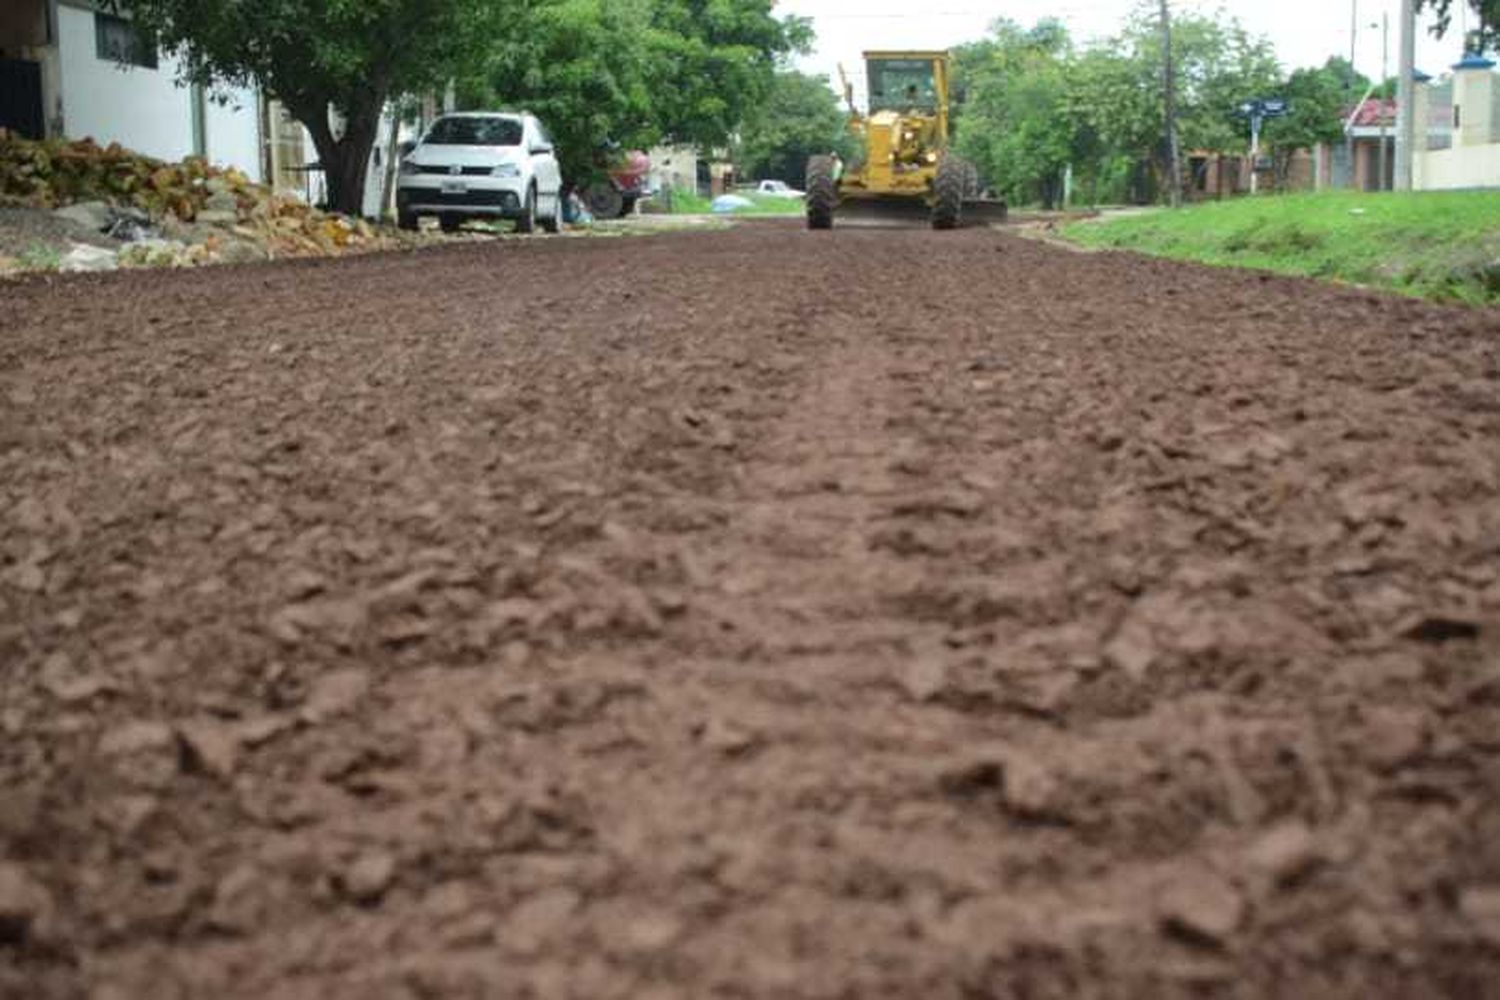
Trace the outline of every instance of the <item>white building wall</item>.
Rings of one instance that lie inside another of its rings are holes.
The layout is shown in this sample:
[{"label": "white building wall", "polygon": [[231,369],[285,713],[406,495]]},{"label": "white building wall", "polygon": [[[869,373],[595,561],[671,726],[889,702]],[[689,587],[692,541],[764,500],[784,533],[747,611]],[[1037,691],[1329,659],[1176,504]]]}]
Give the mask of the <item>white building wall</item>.
[{"label": "white building wall", "polygon": [[1500,188],[1500,142],[1483,145],[1458,146],[1451,149],[1419,153],[1414,158],[1414,187],[1419,190],[1447,190],[1471,188]]},{"label": "white building wall", "polygon": [[206,128],[206,154],[210,162],[218,165],[235,167],[257,182],[263,182],[262,141],[258,108],[258,92],[245,89],[236,89],[223,92],[219,96],[228,98],[228,104],[220,104],[212,94],[208,97],[205,110]]},{"label": "white building wall", "polygon": [[176,85],[177,60],[163,56],[156,71],[135,67],[123,68],[112,61],[98,59],[93,13],[60,5],[57,12],[62,79],[63,125],[69,138],[91,137],[101,144],[116,142],[139,153],[175,161],[193,154],[193,136],[190,91]]},{"label": "white building wall", "polygon": [[[124,66],[98,57],[93,12],[59,4],[57,9],[62,128],[67,137],[77,139],[91,137],[102,145],[114,142],[139,153],[175,162],[195,153],[191,89],[177,84],[178,60],[162,53],[157,70]],[[234,90],[230,104],[222,108],[210,100],[206,107],[206,149],[211,162],[238,167],[256,180],[261,180],[257,103],[254,91]]]},{"label": "white building wall", "polygon": [[657,190],[670,187],[677,191],[695,194],[697,190],[697,171],[699,159],[696,150],[689,146],[663,145],[651,149],[648,153],[652,166],[650,174],[652,188]]}]

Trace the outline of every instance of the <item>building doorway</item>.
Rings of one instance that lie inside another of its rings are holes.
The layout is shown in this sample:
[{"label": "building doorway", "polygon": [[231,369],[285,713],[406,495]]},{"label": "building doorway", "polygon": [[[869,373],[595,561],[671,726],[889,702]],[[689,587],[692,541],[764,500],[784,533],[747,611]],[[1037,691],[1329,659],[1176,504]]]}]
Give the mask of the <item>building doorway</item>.
[{"label": "building doorway", "polygon": [[0,58],[0,127],[11,131],[26,139],[39,140],[45,138],[45,124],[41,64],[27,60]]}]

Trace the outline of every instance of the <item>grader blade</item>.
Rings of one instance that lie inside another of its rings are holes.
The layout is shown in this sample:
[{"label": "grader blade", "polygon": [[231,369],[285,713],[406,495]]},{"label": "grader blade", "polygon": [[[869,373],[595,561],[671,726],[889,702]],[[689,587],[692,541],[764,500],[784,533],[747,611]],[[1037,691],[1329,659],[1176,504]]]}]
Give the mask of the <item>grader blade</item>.
[{"label": "grader blade", "polygon": [[[932,226],[933,208],[923,200],[904,197],[846,197],[838,202],[834,214],[840,226],[919,228]],[[963,199],[955,228],[981,228],[1005,223],[1008,218],[1008,205],[1003,199]]]},{"label": "grader blade", "polygon": [[925,227],[930,225],[931,209],[923,200],[900,197],[887,198],[877,197],[846,197],[839,202],[836,213],[839,225],[874,227]]},{"label": "grader blade", "polygon": [[965,227],[999,225],[1008,222],[1008,203],[1002,199],[982,199],[974,198],[963,201],[961,224]]}]

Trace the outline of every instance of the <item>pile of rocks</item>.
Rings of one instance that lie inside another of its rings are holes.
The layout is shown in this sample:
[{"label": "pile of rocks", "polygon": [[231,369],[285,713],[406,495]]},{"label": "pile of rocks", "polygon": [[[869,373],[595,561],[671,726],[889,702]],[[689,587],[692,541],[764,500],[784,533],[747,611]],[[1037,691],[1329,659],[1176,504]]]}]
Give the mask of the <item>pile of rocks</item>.
[{"label": "pile of rocks", "polygon": [[120,244],[117,249],[78,244],[59,259],[62,270],[104,270],[116,267],[182,266],[335,255],[398,247],[412,239],[318,209],[253,182],[240,171],[215,167],[196,157],[174,165],[135,154],[115,144],[102,148],[91,140],[32,142],[0,132],[0,204],[54,211],[58,217]]}]

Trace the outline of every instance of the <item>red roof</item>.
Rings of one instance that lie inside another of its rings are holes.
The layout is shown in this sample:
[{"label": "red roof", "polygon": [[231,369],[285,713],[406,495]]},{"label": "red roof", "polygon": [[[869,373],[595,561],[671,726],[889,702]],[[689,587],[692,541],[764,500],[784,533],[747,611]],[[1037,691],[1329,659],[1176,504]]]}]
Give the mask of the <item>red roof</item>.
[{"label": "red roof", "polygon": [[1383,122],[1388,124],[1396,121],[1398,104],[1395,100],[1386,100],[1371,98],[1363,103],[1359,108],[1353,123],[1355,127],[1378,127]]}]

